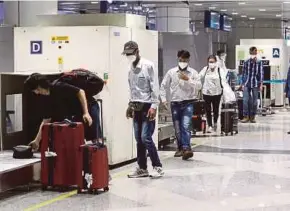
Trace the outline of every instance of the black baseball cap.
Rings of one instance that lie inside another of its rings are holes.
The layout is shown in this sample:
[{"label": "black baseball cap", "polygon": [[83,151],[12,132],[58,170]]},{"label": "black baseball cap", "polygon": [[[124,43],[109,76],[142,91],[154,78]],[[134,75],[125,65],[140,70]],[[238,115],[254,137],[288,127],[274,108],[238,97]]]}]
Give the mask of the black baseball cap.
[{"label": "black baseball cap", "polygon": [[132,41],[128,41],[128,42],[124,44],[124,49],[122,54],[124,55],[127,54],[133,54],[137,49],[138,51],[138,44],[136,42]]}]

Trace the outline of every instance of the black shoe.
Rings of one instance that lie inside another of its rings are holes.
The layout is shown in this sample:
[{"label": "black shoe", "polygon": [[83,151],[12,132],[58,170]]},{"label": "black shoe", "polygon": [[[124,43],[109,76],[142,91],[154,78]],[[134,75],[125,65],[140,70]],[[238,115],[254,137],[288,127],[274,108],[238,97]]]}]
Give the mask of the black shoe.
[{"label": "black shoe", "polygon": [[193,155],[194,155],[192,150],[185,150],[183,153],[182,158],[183,160],[187,160],[193,157]]},{"label": "black shoe", "polygon": [[178,152],[177,150],[174,156],[175,157],[182,157],[183,155],[183,151],[182,150],[178,150]]}]

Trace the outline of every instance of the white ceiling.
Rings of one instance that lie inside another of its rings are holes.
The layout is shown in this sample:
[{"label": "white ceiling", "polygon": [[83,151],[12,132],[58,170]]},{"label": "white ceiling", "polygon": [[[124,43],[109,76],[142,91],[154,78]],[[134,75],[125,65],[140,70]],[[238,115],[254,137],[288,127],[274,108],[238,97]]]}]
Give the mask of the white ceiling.
[{"label": "white ceiling", "polygon": [[[197,0],[193,1],[189,1],[191,13],[191,18],[194,20],[203,20],[203,11],[210,9],[223,12],[227,14],[232,15],[233,18],[244,19],[246,20],[250,18],[276,20],[283,19],[290,19],[290,1],[274,0],[262,0],[228,1],[225,0],[223,1],[218,0],[214,1],[200,1]],[[59,9],[64,10],[70,11],[74,11],[85,10],[91,13],[99,12],[99,5],[98,1],[90,2],[92,1],[59,1]],[[170,6],[178,1],[160,1],[156,2],[148,1],[143,1],[143,4],[150,4],[150,7],[160,6],[165,4]],[[180,3],[181,6],[184,3]]]}]

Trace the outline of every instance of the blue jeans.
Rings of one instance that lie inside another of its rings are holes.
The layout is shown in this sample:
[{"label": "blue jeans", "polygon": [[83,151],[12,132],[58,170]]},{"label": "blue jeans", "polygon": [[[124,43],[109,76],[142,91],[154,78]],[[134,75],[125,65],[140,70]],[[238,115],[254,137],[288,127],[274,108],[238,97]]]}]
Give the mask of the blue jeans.
[{"label": "blue jeans", "polygon": [[[90,126],[84,123],[85,137],[87,141],[90,140],[92,141],[101,138],[103,138],[101,129],[100,118],[100,108],[98,103],[94,101],[88,103],[88,107],[89,113],[92,119],[92,125]],[[72,119],[75,121],[83,122],[82,113],[78,112],[78,115],[74,115],[74,116]]]},{"label": "blue jeans", "polygon": [[257,102],[259,94],[259,88],[254,88],[244,87],[243,96],[243,112],[244,116],[249,117],[253,117],[256,115],[257,111],[257,106],[258,102]]},{"label": "blue jeans", "polygon": [[147,114],[151,104],[145,104],[145,105],[142,111],[135,111],[134,116],[133,122],[134,126],[134,131],[135,137],[137,144],[137,162],[139,166],[139,168],[146,170],[147,168],[147,150],[153,166],[154,167],[162,167],[157,151],[157,149],[154,143],[152,138],[155,128],[155,120],[153,121],[149,121]]},{"label": "blue jeans", "polygon": [[190,150],[191,148],[190,139],[191,141],[191,127],[190,129],[193,113],[193,103],[183,102],[172,102],[171,105],[172,117],[176,136],[179,150]]}]

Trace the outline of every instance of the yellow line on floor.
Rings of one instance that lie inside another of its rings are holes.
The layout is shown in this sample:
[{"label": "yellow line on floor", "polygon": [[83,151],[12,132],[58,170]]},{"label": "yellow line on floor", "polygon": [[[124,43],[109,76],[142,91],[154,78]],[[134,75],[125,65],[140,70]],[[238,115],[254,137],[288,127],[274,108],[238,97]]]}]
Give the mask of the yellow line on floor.
[{"label": "yellow line on floor", "polygon": [[34,205],[26,209],[23,210],[25,211],[33,211],[48,205],[55,203],[55,202],[63,200],[77,194],[77,190],[76,190],[66,193],[60,195],[56,197]]},{"label": "yellow line on floor", "polygon": [[[76,190],[66,193],[62,194],[56,197],[39,203],[31,206],[23,210],[26,211],[34,211],[46,206],[50,205],[56,202],[61,201],[65,199],[73,196],[77,194],[77,190]],[[125,170],[114,174],[112,178],[114,179],[120,177],[124,176],[128,174],[128,170]],[[197,144],[193,146],[191,147],[194,148],[203,144]]]}]

